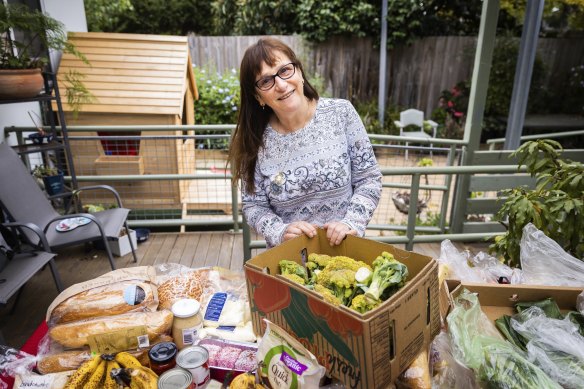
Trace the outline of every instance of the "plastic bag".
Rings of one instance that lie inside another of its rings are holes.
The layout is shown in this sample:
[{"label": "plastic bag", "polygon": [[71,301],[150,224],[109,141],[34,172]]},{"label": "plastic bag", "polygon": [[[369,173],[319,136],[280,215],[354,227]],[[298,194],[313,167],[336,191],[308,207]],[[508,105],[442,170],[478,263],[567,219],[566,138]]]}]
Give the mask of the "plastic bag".
[{"label": "plastic bag", "polygon": [[441,252],[438,261],[440,264],[447,267],[448,273],[447,277],[461,280],[466,282],[518,284],[523,283],[523,278],[521,269],[512,268],[502,263],[496,258],[485,253],[481,252],[473,257],[468,250],[461,252],[457,250],[450,240],[444,240],[441,244]]},{"label": "plastic bag", "polygon": [[434,338],[431,346],[432,354],[432,368],[433,372],[432,379],[432,388],[437,389],[479,389],[474,372],[456,359],[453,354],[451,339],[447,332],[442,332]]},{"label": "plastic bag", "polygon": [[520,245],[520,259],[526,285],[527,284],[563,286],[571,286],[580,287],[584,286],[584,262],[572,256],[564,251],[558,244],[535,227],[532,223],[528,223],[523,229],[523,233]]},{"label": "plastic bag", "polygon": [[[36,357],[27,353],[15,349],[4,345],[0,345],[0,375],[6,377],[13,377],[17,374],[26,374],[32,372],[36,363]],[[5,383],[0,380],[0,388],[7,387]]]},{"label": "plastic bag", "polygon": [[495,326],[481,310],[477,295],[464,290],[455,298],[455,307],[447,317],[449,333],[452,339],[455,358],[474,371],[481,382],[489,383],[489,387],[496,387],[512,389],[537,388],[551,388],[558,389],[562,388],[555,382],[542,370],[527,359],[523,352],[508,342],[502,339]]},{"label": "plastic bag", "polygon": [[315,356],[311,353],[299,342],[291,336],[285,330],[265,319],[264,320],[267,326],[265,332],[259,345],[257,356],[259,362],[263,363],[262,368],[262,379],[267,379],[273,388],[287,388],[292,387],[292,383],[296,380],[298,389],[302,389],[317,388],[326,371],[324,367],[319,364]]},{"label": "plastic bag", "polygon": [[532,306],[511,319],[511,327],[528,340],[527,347],[528,358],[543,370],[554,380],[566,388],[581,388],[584,382],[584,337],[579,334],[577,326],[567,318],[563,320],[547,317],[542,309],[536,306]]}]

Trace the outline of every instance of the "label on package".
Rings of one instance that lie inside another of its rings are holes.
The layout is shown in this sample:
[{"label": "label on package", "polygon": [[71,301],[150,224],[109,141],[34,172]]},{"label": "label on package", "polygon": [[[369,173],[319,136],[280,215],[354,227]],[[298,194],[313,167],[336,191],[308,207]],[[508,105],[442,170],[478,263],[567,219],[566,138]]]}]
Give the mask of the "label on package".
[{"label": "label on package", "polygon": [[182,329],[182,336],[183,344],[188,345],[193,344],[198,338],[199,331],[203,328],[202,322],[200,325],[194,327]]},{"label": "label on package", "polygon": [[147,339],[147,329],[145,325],[143,325],[107,333],[92,335],[88,337],[88,343],[92,353],[104,354],[105,353],[109,354],[131,349],[137,349],[140,345],[144,343],[144,335]]},{"label": "label on package", "polygon": [[227,300],[227,293],[223,292],[218,292],[213,295],[208,304],[205,313],[204,320],[218,322],[224,307]]}]

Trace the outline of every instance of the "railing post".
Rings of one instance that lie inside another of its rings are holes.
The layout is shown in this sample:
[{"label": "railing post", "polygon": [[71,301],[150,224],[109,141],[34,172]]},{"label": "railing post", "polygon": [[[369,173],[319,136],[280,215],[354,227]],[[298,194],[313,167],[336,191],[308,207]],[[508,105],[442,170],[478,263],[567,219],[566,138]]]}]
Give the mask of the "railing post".
[{"label": "railing post", "polygon": [[242,220],[243,242],[243,246],[244,262],[245,262],[252,258],[250,245],[251,241],[251,233],[250,228],[247,223],[244,216],[242,216]]},{"label": "railing post", "polygon": [[[439,226],[441,232],[444,233],[446,224],[446,218],[450,193],[452,185],[452,174],[446,175],[445,185],[447,188],[447,190],[443,192],[440,215]],[[453,166],[454,159],[456,154],[456,145],[451,145],[448,155],[447,162],[447,166]]]},{"label": "railing post", "polygon": [[411,251],[414,245],[413,241],[415,233],[415,230],[417,214],[418,197],[420,185],[420,179],[421,175],[418,173],[412,174],[412,181],[410,197],[409,201],[408,218],[408,222],[406,234],[408,241],[406,244],[406,250]]},{"label": "railing post", "polygon": [[234,225],[234,231],[235,233],[239,232],[239,221],[238,200],[238,187],[236,184],[232,184],[231,189],[232,210],[232,214]]}]

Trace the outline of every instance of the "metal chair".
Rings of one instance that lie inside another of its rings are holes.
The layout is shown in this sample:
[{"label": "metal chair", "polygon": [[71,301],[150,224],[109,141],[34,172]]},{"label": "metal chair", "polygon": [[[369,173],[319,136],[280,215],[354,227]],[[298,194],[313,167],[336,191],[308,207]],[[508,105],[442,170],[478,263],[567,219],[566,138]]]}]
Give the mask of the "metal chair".
[{"label": "metal chair", "polygon": [[[0,147],[0,204],[10,221],[21,223],[31,223],[41,228],[46,236],[49,247],[53,249],[82,244],[90,241],[101,240],[105,247],[111,267],[115,270],[115,265],[112,253],[107,242],[108,238],[113,239],[118,237],[122,228],[125,228],[127,235],[130,236],[130,231],[127,224],[129,209],[123,208],[119,195],[115,189],[106,185],[93,186],[76,189],[77,193],[88,190],[107,190],[115,197],[118,207],[99,212],[71,214],[62,215],[58,213],[25,166],[16,152],[8,144],[2,143]],[[84,217],[89,219],[90,223],[65,232],[55,230],[60,221],[74,217]],[[40,241],[38,236],[29,230],[19,229],[23,236],[33,245],[37,245]],[[135,263],[137,259],[134,244],[130,238],[130,244]]]},{"label": "metal chair", "polygon": [[[438,125],[437,123],[431,120],[424,120],[424,114],[422,111],[414,109],[408,109],[400,113],[400,121],[394,121],[394,123],[400,130],[400,136],[411,138],[429,139],[436,138],[436,133]],[[425,132],[424,127],[425,123],[431,126],[432,132],[431,136]],[[408,160],[408,146],[409,142],[406,142],[405,160]],[[418,128],[411,131],[406,131],[407,126],[414,126]],[[433,145],[430,143],[430,156],[433,157],[432,149]]]}]

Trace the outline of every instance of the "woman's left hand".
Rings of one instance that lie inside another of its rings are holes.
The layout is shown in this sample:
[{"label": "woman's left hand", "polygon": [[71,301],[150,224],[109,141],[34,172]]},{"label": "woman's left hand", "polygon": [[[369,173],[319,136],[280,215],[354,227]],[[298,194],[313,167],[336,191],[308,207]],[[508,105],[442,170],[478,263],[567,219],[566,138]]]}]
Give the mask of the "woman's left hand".
[{"label": "woman's left hand", "polygon": [[327,237],[331,246],[339,245],[343,241],[347,235],[352,235],[357,236],[357,231],[350,228],[347,224],[340,222],[329,222],[323,226],[327,233]]}]

